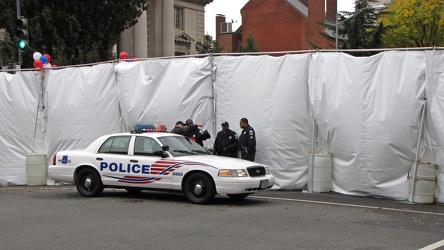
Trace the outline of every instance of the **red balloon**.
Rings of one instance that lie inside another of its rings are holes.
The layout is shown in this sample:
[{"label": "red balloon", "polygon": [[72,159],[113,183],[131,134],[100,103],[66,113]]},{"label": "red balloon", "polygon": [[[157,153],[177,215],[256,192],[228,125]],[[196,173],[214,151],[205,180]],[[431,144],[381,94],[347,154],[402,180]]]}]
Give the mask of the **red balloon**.
[{"label": "red balloon", "polygon": [[35,68],[41,68],[39,69],[43,68],[43,64],[41,60],[35,60],[33,65],[34,65]]},{"label": "red balloon", "polygon": [[42,55],[45,56],[47,59],[47,63],[50,63],[51,58],[50,55],[45,53],[45,54]]},{"label": "red balloon", "polygon": [[128,55],[127,52],[123,51],[121,52],[120,53],[119,57],[121,60],[125,60],[128,59]]}]

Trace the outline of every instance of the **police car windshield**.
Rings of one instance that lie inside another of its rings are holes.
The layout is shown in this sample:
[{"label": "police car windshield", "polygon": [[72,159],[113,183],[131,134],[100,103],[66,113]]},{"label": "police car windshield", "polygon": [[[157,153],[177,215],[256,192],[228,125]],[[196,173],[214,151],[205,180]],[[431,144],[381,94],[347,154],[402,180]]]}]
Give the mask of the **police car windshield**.
[{"label": "police car windshield", "polygon": [[180,136],[165,136],[163,137],[158,137],[159,141],[164,145],[168,145],[169,147],[169,152],[175,157],[183,156],[188,155],[201,155],[206,154],[206,152],[204,148],[190,139],[186,137]]}]

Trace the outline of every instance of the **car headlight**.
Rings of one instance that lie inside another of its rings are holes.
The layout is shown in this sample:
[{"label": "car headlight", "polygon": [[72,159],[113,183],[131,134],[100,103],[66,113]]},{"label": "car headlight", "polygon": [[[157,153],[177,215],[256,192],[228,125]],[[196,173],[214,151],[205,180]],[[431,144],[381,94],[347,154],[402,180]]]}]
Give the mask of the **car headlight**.
[{"label": "car headlight", "polygon": [[219,177],[244,177],[248,176],[246,170],[242,169],[239,169],[235,170],[220,170],[218,174]]},{"label": "car headlight", "polygon": [[265,174],[268,175],[270,174],[269,171],[268,167],[265,167]]}]

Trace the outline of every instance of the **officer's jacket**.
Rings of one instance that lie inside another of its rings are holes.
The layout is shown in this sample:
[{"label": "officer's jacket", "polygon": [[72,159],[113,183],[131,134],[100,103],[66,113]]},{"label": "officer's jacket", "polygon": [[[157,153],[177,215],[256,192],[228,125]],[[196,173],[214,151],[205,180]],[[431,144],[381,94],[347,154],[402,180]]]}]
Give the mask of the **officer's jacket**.
[{"label": "officer's jacket", "polygon": [[[219,131],[217,134],[214,145],[214,150],[217,155],[236,157],[237,156],[238,142],[238,138],[236,132],[233,131],[228,129],[227,132]],[[225,151],[224,153],[224,148],[226,149]]]},{"label": "officer's jacket", "polygon": [[239,137],[239,145],[241,150],[245,150],[249,153],[255,153],[256,151],[256,143],[255,132],[253,128],[249,125],[243,129],[240,136]]}]

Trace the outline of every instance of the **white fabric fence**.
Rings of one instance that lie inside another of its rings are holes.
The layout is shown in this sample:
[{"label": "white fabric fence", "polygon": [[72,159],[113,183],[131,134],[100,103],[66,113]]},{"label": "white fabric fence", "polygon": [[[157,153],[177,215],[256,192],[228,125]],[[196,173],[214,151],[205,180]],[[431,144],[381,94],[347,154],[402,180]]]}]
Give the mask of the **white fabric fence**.
[{"label": "white fabric fence", "polygon": [[[203,123],[213,137],[204,144],[210,148],[222,121],[228,121],[232,130],[240,134],[239,119],[246,116],[257,133],[257,161],[268,165],[277,179],[274,189],[290,190],[303,189],[307,185],[309,160],[312,149],[313,115],[316,123],[315,153],[333,153],[333,169],[331,190],[346,194],[378,196],[401,200],[407,199],[409,188],[407,174],[415,160],[423,104],[427,103],[426,129],[421,143],[419,161],[444,165],[444,50],[412,51],[384,52],[375,56],[358,58],[335,52],[278,56],[223,56],[200,58],[149,59],[138,62],[126,62],[39,72],[21,72],[14,75],[0,72],[0,148],[0,185],[26,185],[26,154],[33,152],[46,154],[49,165],[54,153],[60,149],[83,148],[100,135],[130,130],[134,123],[162,123],[171,130],[177,120],[193,119],[195,123]],[[438,169],[435,196],[438,202],[444,202],[444,172]]]}]

